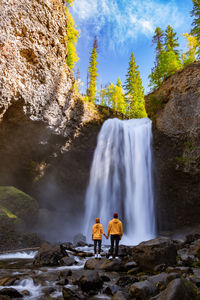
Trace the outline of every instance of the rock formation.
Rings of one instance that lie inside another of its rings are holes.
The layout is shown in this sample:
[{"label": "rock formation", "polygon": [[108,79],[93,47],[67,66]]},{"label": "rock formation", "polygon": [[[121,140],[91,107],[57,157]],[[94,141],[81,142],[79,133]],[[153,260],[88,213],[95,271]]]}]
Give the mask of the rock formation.
[{"label": "rock formation", "polygon": [[154,128],[155,170],[155,186],[157,202],[157,212],[159,227],[160,230],[170,230],[199,223],[200,203],[199,199],[200,191],[200,96],[200,63],[196,62],[181,71],[176,73],[165,81],[160,88],[146,97],[146,107],[149,115],[154,121]]},{"label": "rock formation", "polygon": [[[80,213],[83,214],[85,192],[88,180],[91,161],[96,143],[97,134],[104,119],[112,115],[112,111],[99,107],[98,109],[94,106],[81,100],[74,90],[74,79],[72,73],[66,64],[67,48],[66,42],[67,32],[67,22],[64,10],[64,0],[24,0],[20,1],[2,0],[0,4],[0,62],[1,66],[0,85],[0,185],[12,185],[36,198],[40,205],[40,228],[43,233],[48,232],[48,236],[57,239],[61,232],[66,239],[66,231],[73,231],[68,225],[74,223],[80,226]],[[75,232],[70,234],[73,235],[79,231],[74,228]]]}]

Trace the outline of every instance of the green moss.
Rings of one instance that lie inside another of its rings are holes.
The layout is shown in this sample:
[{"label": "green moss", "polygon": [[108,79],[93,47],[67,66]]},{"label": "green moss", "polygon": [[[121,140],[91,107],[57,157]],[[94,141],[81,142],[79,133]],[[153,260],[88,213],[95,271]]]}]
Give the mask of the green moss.
[{"label": "green moss", "polygon": [[38,205],[36,200],[25,193],[11,186],[0,186],[0,208],[3,208],[5,213],[9,216],[13,216],[14,215],[19,218],[23,220],[27,219],[28,215],[33,216],[37,213],[38,209]]}]

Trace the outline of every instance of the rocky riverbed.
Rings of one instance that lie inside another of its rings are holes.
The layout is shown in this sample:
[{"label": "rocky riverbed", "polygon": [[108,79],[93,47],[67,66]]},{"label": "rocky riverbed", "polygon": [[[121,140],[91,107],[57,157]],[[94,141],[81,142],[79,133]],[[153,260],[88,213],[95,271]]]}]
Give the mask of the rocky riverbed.
[{"label": "rocky riverbed", "polygon": [[46,299],[112,299],[116,300],[129,299],[144,300],[148,299],[155,300],[191,300],[200,299],[200,233],[195,233],[186,236],[180,240],[161,237],[142,243],[134,247],[121,245],[119,259],[108,260],[109,250],[109,246],[103,246],[102,255],[102,259],[93,259],[93,246],[82,243],[75,245],[71,243],[66,243],[59,245],[53,245],[45,243],[38,249],[21,252],[4,253],[0,255],[0,299]]}]

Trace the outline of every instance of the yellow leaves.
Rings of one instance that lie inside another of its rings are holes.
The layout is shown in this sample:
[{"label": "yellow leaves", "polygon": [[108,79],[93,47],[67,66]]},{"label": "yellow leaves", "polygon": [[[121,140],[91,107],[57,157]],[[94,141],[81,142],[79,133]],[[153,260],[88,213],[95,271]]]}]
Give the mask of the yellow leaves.
[{"label": "yellow leaves", "polygon": [[196,50],[196,49],[198,46],[198,41],[196,36],[191,35],[187,33],[183,33],[185,34],[182,34],[182,36],[186,37],[187,41],[187,44],[188,50]]}]

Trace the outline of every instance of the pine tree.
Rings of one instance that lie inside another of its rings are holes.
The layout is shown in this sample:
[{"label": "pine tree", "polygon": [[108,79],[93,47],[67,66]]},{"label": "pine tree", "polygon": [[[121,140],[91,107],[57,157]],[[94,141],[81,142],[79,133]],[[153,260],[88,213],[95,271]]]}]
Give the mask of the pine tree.
[{"label": "pine tree", "polygon": [[142,82],[136,61],[133,53],[132,53],[130,58],[128,72],[126,76],[126,80],[125,84],[126,94],[127,104],[128,102],[127,112],[130,118],[139,118],[146,117],[147,115],[145,110],[144,99],[144,89],[142,85]]},{"label": "pine tree", "polygon": [[72,5],[74,1],[75,0],[65,0],[66,5],[66,9],[65,11],[67,19],[67,48],[68,52],[66,61],[68,66],[71,68],[69,69],[74,69],[74,67],[79,58],[76,52],[76,46],[77,40],[79,37],[79,35],[80,31],[79,31],[74,23],[74,19],[73,18],[69,12],[69,10]]},{"label": "pine tree", "polygon": [[179,47],[178,38],[175,36],[177,35],[176,32],[175,33],[173,29],[169,24],[165,32],[165,51],[172,51],[177,55],[178,59],[180,55],[178,50],[176,49]]},{"label": "pine tree", "polygon": [[97,72],[97,64],[98,66],[97,59],[97,50],[98,46],[97,43],[97,39],[95,35],[92,52],[90,58],[88,70],[88,85],[87,94],[89,101],[94,103],[95,102],[96,94],[96,86],[98,73]]},{"label": "pine tree", "polygon": [[198,0],[192,0],[193,2],[193,11],[192,9],[191,14],[194,18],[194,20],[192,24],[193,27],[191,31],[191,34],[197,38],[198,46],[198,52],[200,57],[200,1]]},{"label": "pine tree", "polygon": [[[180,58],[180,54],[177,48],[179,46],[178,39],[176,36],[176,34],[173,29],[169,24],[164,34],[163,35],[163,31],[159,28],[156,29],[155,34],[153,38],[153,43],[156,44],[156,59],[154,69],[153,67],[152,72],[149,76],[150,82],[149,86],[154,88],[152,89],[154,89],[158,88],[167,77],[172,75],[173,74],[178,70],[182,68],[182,66]],[[163,42],[163,37],[164,39],[164,45]]]}]

